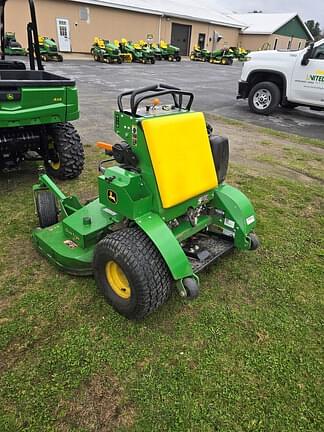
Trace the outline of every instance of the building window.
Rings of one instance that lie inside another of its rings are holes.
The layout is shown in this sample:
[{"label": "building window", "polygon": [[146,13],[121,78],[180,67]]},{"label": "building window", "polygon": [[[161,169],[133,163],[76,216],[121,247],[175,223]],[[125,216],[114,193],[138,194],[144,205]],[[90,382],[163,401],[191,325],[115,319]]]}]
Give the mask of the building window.
[{"label": "building window", "polygon": [[278,40],[276,37],[274,44],[274,48],[272,49],[276,50],[278,42]]},{"label": "building window", "polygon": [[90,19],[90,12],[88,7],[81,7],[80,10],[80,19],[81,21],[85,21],[89,23]]}]

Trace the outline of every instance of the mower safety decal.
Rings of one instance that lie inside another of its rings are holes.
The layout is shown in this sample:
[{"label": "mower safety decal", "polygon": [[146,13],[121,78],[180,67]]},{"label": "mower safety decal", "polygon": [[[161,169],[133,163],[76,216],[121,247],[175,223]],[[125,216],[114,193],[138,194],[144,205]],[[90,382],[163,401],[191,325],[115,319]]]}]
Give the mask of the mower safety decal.
[{"label": "mower safety decal", "polygon": [[224,225],[228,227],[233,228],[235,227],[235,222],[232,220],[225,218],[224,223]]},{"label": "mower safety decal", "polygon": [[247,226],[248,225],[249,225],[253,223],[254,221],[255,223],[255,219],[254,215],[252,215],[246,219]]}]

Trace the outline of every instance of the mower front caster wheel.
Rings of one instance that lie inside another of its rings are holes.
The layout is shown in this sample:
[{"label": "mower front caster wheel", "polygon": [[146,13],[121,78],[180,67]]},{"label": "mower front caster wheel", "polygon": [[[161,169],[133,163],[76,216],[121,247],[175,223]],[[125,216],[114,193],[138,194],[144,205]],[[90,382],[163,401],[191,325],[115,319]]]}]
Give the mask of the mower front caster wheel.
[{"label": "mower front caster wheel", "polygon": [[39,220],[39,225],[42,229],[53,225],[58,222],[58,210],[54,194],[51,191],[46,190],[37,192],[35,200],[37,213]]},{"label": "mower front caster wheel", "polygon": [[256,234],[254,233],[252,233],[248,235],[248,239],[250,240],[250,250],[254,250],[258,249],[260,245],[260,241]]},{"label": "mower front caster wheel", "polygon": [[94,254],[93,265],[96,284],[110,305],[119,313],[129,319],[140,320],[154,311],[167,301],[171,291],[172,279],[168,267],[157,248],[145,233],[138,228],[127,228],[109,234],[97,244]]},{"label": "mower front caster wheel", "polygon": [[185,289],[187,295],[186,298],[190,300],[197,298],[199,294],[199,284],[197,280],[195,278],[191,277],[186,277],[188,278],[183,279],[183,285]]}]

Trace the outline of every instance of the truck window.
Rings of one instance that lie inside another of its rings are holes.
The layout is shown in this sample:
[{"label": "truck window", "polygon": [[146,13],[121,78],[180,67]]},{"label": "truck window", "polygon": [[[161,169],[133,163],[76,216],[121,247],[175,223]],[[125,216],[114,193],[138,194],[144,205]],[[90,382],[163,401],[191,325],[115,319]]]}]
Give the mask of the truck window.
[{"label": "truck window", "polygon": [[321,46],[316,47],[316,48],[312,57],[312,58],[317,59],[324,60],[324,44],[319,45]]}]

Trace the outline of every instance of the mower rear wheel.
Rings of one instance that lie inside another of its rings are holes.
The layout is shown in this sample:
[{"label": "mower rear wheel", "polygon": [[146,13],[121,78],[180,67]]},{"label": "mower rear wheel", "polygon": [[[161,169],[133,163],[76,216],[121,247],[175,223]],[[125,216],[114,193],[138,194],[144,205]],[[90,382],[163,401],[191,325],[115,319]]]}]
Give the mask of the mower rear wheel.
[{"label": "mower rear wheel", "polygon": [[127,228],[109,234],[97,244],[94,254],[93,265],[96,284],[105,297],[108,303],[119,313],[129,319],[138,320],[144,318],[166,302],[171,292],[172,280],[168,267],[156,247],[146,234],[138,228]]},{"label": "mower rear wheel", "polygon": [[248,236],[248,237],[250,241],[250,250],[254,250],[258,249],[260,245],[260,241],[258,237],[255,233],[250,233]]},{"label": "mower rear wheel", "polygon": [[37,214],[39,219],[39,224],[41,228],[45,228],[53,225],[58,222],[58,210],[54,194],[50,191],[46,190],[47,191],[41,191],[37,193],[35,198]]},{"label": "mower rear wheel", "polygon": [[71,123],[56,123],[58,124],[49,125],[47,130],[48,134],[49,146],[48,151],[51,161],[45,161],[46,169],[49,175],[56,178],[64,180],[68,179],[72,179],[79,176],[83,170],[84,162],[84,149],[79,135]]}]

